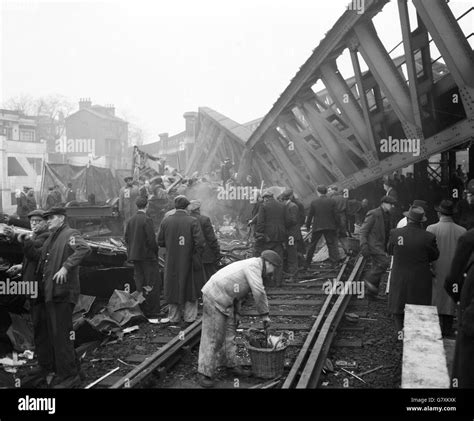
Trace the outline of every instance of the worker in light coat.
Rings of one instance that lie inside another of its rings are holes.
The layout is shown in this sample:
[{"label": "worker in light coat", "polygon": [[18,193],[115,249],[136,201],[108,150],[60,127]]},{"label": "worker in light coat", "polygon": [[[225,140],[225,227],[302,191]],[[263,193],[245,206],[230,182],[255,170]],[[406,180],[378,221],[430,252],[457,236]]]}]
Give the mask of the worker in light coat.
[{"label": "worker in light coat", "polygon": [[235,376],[244,374],[241,368],[237,365],[236,356],[235,331],[240,319],[240,311],[241,301],[250,291],[253,295],[258,313],[266,327],[270,324],[268,302],[264,285],[267,276],[273,273],[277,268],[281,267],[282,261],[281,257],[274,250],[264,250],[260,257],[254,257],[244,260],[235,262],[225,267],[213,275],[202,289],[203,302],[202,330],[199,354],[198,369],[200,376],[199,383],[204,387],[211,387],[215,384],[214,377],[217,365],[225,365]]}]

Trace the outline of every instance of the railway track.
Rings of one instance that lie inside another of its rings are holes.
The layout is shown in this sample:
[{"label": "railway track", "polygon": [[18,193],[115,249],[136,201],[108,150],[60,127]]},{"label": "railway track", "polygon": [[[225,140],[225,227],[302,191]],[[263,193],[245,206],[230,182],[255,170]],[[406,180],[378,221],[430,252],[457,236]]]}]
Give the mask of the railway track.
[{"label": "railway track", "polygon": [[[276,334],[288,332],[293,339],[287,351],[285,375],[281,378],[269,380],[252,387],[267,388],[317,388],[327,354],[337,328],[351,297],[337,289],[337,285],[347,285],[357,281],[364,266],[363,257],[347,257],[338,272],[321,266],[298,281],[285,283],[280,287],[269,288],[267,292],[272,322],[272,331]],[[161,378],[167,373],[199,344],[201,332],[201,320],[199,319],[168,341],[164,346],[148,356],[139,364],[114,382],[109,388],[115,389],[140,387],[147,383],[153,373]],[[260,322],[253,303],[253,298],[249,298],[242,308],[242,320],[237,333],[252,327],[260,327]],[[328,280],[332,280],[331,294],[327,294]]]}]

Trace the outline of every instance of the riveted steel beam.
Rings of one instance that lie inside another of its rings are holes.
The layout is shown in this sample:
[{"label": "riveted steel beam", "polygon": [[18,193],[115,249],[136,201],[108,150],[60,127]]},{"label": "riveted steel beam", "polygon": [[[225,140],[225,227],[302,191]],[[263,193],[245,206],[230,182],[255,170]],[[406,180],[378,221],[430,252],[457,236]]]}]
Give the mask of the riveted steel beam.
[{"label": "riveted steel beam", "polygon": [[280,178],[280,184],[282,180],[290,186],[298,186],[307,183],[304,176],[302,171],[297,168],[288,157],[286,152],[279,140],[275,142],[275,139],[269,139],[269,134],[267,134],[264,142],[266,147],[267,147],[273,156],[273,157],[278,163],[280,168],[284,170],[284,176]]},{"label": "riveted steel beam", "polygon": [[359,50],[379,86],[381,87],[401,122],[406,136],[411,139],[423,139],[423,134],[421,128],[414,119],[414,114],[408,89],[398,70],[389,56],[377,34],[373,23],[370,21],[355,26],[354,31],[360,43]]},{"label": "riveted steel beam", "polygon": [[474,54],[469,44],[453,14],[445,0],[413,0],[414,5],[418,13],[434,41],[446,63],[459,89],[465,110],[466,114],[470,117],[474,117]]},{"label": "riveted steel beam", "polygon": [[369,131],[365,123],[362,110],[353,93],[342,76],[338,71],[336,62],[322,64],[320,68],[321,78],[331,97],[341,111],[342,117],[347,126],[351,128],[355,137],[364,153],[375,149],[373,143],[371,144],[369,136]]},{"label": "riveted steel beam", "polygon": [[209,171],[219,149],[220,149],[226,135],[225,130],[220,130],[217,136],[214,141],[209,143],[210,150],[208,152],[204,157],[204,162],[202,163],[201,172],[205,174]]},{"label": "riveted steel beam", "polygon": [[419,93],[418,90],[418,81],[416,68],[413,53],[410,27],[407,3],[407,0],[398,0],[398,6],[405,56],[405,58],[408,76],[410,97],[414,114],[415,123],[422,128],[422,122],[420,106],[418,98]]},{"label": "riveted steel beam", "polygon": [[400,168],[426,160],[430,156],[444,151],[466,142],[473,138],[474,128],[474,119],[466,119],[424,140],[421,144],[421,152],[418,156],[408,153],[396,153],[379,162],[380,163],[372,168],[363,169],[354,173],[342,182],[334,183],[343,188],[352,189],[375,180]]},{"label": "riveted steel beam", "polygon": [[310,103],[304,103],[301,110],[312,129],[315,134],[315,138],[325,147],[327,153],[340,171],[346,176],[357,170],[357,167],[347,154],[345,148],[349,149],[361,158],[363,157],[362,151],[352,144],[350,140],[341,136],[337,128],[335,127],[324,118],[320,114],[314,105]]},{"label": "riveted steel beam", "polygon": [[373,125],[371,121],[368,102],[366,92],[359,61],[357,54],[356,45],[354,45],[350,50],[350,54],[359,94],[359,99],[363,114],[365,126],[366,126],[368,135],[368,141],[371,146],[370,151],[365,154],[365,159],[369,167],[376,165],[378,161],[378,156],[375,150],[376,147],[373,129]]},{"label": "riveted steel beam", "polygon": [[333,163],[329,163],[306,141],[296,129],[289,124],[285,124],[283,128],[284,128],[287,134],[293,143],[295,148],[295,151],[298,155],[308,170],[312,181],[315,185],[322,184],[328,184],[333,182],[322,169],[321,167],[325,167],[330,173],[338,174],[343,177],[342,173]]}]

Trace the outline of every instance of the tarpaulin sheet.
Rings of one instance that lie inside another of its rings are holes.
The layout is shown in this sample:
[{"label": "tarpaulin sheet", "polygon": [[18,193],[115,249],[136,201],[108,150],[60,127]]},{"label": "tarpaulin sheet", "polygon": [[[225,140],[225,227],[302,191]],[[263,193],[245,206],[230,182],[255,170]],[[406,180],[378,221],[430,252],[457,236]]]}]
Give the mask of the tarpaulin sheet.
[{"label": "tarpaulin sheet", "polygon": [[41,207],[45,207],[48,193],[48,188],[55,185],[59,186],[63,203],[66,199],[67,184],[72,182],[72,188],[76,193],[76,200],[80,202],[86,202],[90,194],[95,194],[95,200],[97,204],[104,203],[109,199],[118,197],[121,184],[118,178],[113,174],[111,169],[92,166],[77,166],[66,164],[59,164],[45,163],[40,194],[41,200],[40,199]]}]

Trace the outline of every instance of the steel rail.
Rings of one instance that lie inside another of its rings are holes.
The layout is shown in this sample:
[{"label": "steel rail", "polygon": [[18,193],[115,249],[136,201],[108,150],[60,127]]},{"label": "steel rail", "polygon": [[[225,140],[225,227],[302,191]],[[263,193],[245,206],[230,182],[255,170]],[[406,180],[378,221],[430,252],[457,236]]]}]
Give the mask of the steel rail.
[{"label": "steel rail", "polygon": [[110,387],[111,389],[132,388],[136,386],[155,371],[169,363],[170,365],[180,360],[176,356],[186,348],[194,346],[199,342],[202,324],[200,319],[189,326],[183,331],[172,339],[164,346],[156,352],[148,357],[140,364],[127,374],[120,379]]},{"label": "steel rail", "polygon": [[348,266],[350,258],[347,256],[339,272],[334,286],[331,292],[327,297],[320,311],[318,316],[311,329],[284,383],[282,387],[283,389],[294,388],[296,385],[299,377],[299,373],[303,370],[306,363],[309,357],[309,354],[314,345],[328,309],[334,300],[333,290],[335,292],[335,286],[342,278]]},{"label": "steel rail", "polygon": [[295,388],[316,388],[330,347],[338,326],[346,309],[352,295],[347,293],[347,288],[353,281],[357,279],[360,274],[363,267],[364,260],[363,256],[359,256],[355,264],[349,277],[345,283],[344,292],[338,296],[336,302],[332,307],[323,325],[302,373],[298,382]]}]

